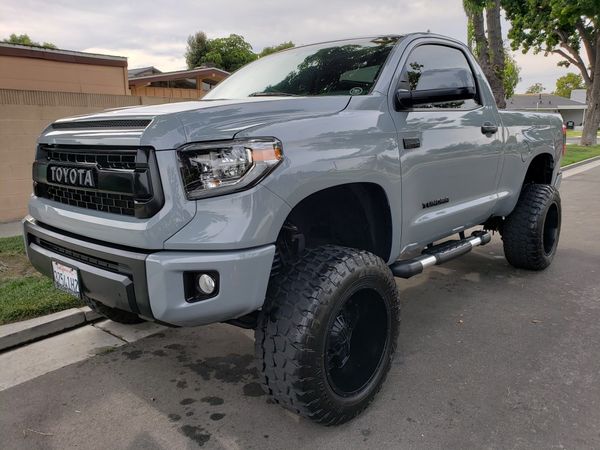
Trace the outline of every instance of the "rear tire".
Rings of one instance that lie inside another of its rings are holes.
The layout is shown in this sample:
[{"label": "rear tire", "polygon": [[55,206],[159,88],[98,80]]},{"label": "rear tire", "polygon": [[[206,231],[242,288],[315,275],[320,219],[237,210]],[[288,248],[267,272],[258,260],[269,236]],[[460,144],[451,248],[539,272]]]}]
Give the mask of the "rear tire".
[{"label": "rear tire", "polygon": [[90,308],[99,314],[115,322],[126,324],[136,324],[144,322],[145,320],[140,318],[139,316],[133,313],[126,311],[110,307],[89,298],[84,301],[90,306]]},{"label": "rear tire", "polygon": [[558,190],[552,186],[540,184],[531,184],[524,187],[514,211],[507,217],[502,229],[502,234],[505,256],[508,262],[515,267],[530,270],[542,270],[549,266],[555,256],[560,234],[561,224],[561,202]]},{"label": "rear tire", "polygon": [[256,355],[263,388],[282,406],[316,422],[327,425],[337,425],[348,421],[360,414],[371,402],[381,387],[390,367],[397,340],[400,314],[397,288],[392,273],[383,260],[369,252],[336,246],[329,245],[309,250],[283,274],[272,280],[256,331]]}]

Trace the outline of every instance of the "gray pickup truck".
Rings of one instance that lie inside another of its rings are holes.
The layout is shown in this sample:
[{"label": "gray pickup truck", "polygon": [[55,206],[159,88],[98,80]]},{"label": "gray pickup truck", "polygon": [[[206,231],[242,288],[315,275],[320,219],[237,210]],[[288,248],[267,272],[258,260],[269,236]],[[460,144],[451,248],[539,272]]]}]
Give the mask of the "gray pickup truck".
[{"label": "gray pickup truck", "polygon": [[41,134],[33,167],[34,192],[23,227],[28,257],[37,270],[53,278],[56,286],[79,297],[108,318],[125,324],[147,320],[175,326],[192,326],[220,322],[255,329],[257,366],[264,388],[280,404],[319,423],[330,425],[346,422],[364,410],[379,390],[389,369],[398,336],[400,307],[395,277],[408,278],[489,242],[493,231],[501,233],[507,262],[520,269],[540,270],[549,266],[555,254],[561,226],[560,160],[565,148],[565,133],[558,115],[498,111],[488,84],[472,55],[461,42],[427,32],[321,43],[291,49],[260,59],[237,71],[199,101],[113,110],[56,121]]}]

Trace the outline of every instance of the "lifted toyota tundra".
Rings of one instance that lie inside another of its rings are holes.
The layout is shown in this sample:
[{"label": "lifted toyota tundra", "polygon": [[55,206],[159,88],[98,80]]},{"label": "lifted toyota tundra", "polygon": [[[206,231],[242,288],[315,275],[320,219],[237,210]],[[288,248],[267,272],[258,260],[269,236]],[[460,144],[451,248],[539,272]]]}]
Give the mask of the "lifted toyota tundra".
[{"label": "lifted toyota tundra", "polygon": [[559,115],[498,111],[488,84],[472,55],[462,43],[430,32],[329,42],[290,49],[257,60],[234,73],[199,101],[121,109],[56,121],[41,134],[33,167],[34,190],[24,228],[28,258],[39,271],[53,278],[56,286],[79,297],[104,316],[118,322],[154,321],[174,326],[192,326],[220,322],[255,329],[257,366],[264,389],[281,405],[319,423],[330,425],[346,422],[364,410],[382,386],[395,350],[401,313],[395,277],[409,278],[489,242],[492,230],[501,233],[507,262],[520,269],[543,270],[555,256],[561,225],[560,160],[565,148],[565,135]]}]

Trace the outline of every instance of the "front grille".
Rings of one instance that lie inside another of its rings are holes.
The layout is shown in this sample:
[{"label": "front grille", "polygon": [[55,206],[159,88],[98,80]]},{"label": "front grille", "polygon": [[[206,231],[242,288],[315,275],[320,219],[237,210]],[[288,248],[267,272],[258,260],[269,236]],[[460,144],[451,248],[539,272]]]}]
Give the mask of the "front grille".
[{"label": "front grille", "polygon": [[[34,195],[63,204],[107,213],[140,218],[149,218],[158,212],[165,202],[160,183],[160,177],[154,152],[151,148],[99,146],[77,146],[39,145],[33,169]],[[57,182],[51,177],[56,167],[66,167],[70,169],[85,169],[93,178],[93,187],[84,185],[80,182],[74,185],[64,181]]]},{"label": "front grille", "polygon": [[83,152],[56,150],[49,150],[47,153],[47,160],[52,163],[64,163],[97,164],[98,167],[110,169],[123,169],[134,170],[136,167],[136,151],[122,152]]},{"label": "front grille", "polygon": [[116,194],[77,189],[64,186],[48,186],[46,192],[46,198],[61,203],[88,209],[130,216],[135,216],[134,203],[133,197],[121,194]]},{"label": "front grille", "polygon": [[63,247],[42,239],[30,235],[30,240],[34,239],[37,244],[44,248],[53,252],[67,257],[90,265],[117,273],[121,273],[122,271],[119,264],[109,261],[88,255]]}]

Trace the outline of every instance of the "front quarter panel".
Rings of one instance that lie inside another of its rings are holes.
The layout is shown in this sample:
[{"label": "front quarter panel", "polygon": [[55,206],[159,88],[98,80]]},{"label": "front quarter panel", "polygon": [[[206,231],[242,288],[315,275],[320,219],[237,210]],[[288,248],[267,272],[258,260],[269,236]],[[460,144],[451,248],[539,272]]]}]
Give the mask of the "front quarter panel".
[{"label": "front quarter panel", "polygon": [[[283,144],[284,159],[281,165],[262,182],[263,186],[285,201],[292,209],[308,196],[326,188],[351,183],[374,183],[380,185],[387,194],[394,230],[390,261],[395,260],[399,252],[399,230],[395,228],[401,217],[400,205],[401,185],[400,180],[399,153],[395,129],[386,108],[385,96],[376,93],[370,96],[352,98],[348,107],[340,113],[318,118],[307,118],[257,127],[238,133],[237,138],[249,137],[272,136],[281,140]],[[272,240],[276,238],[282,223],[271,231]]]}]

